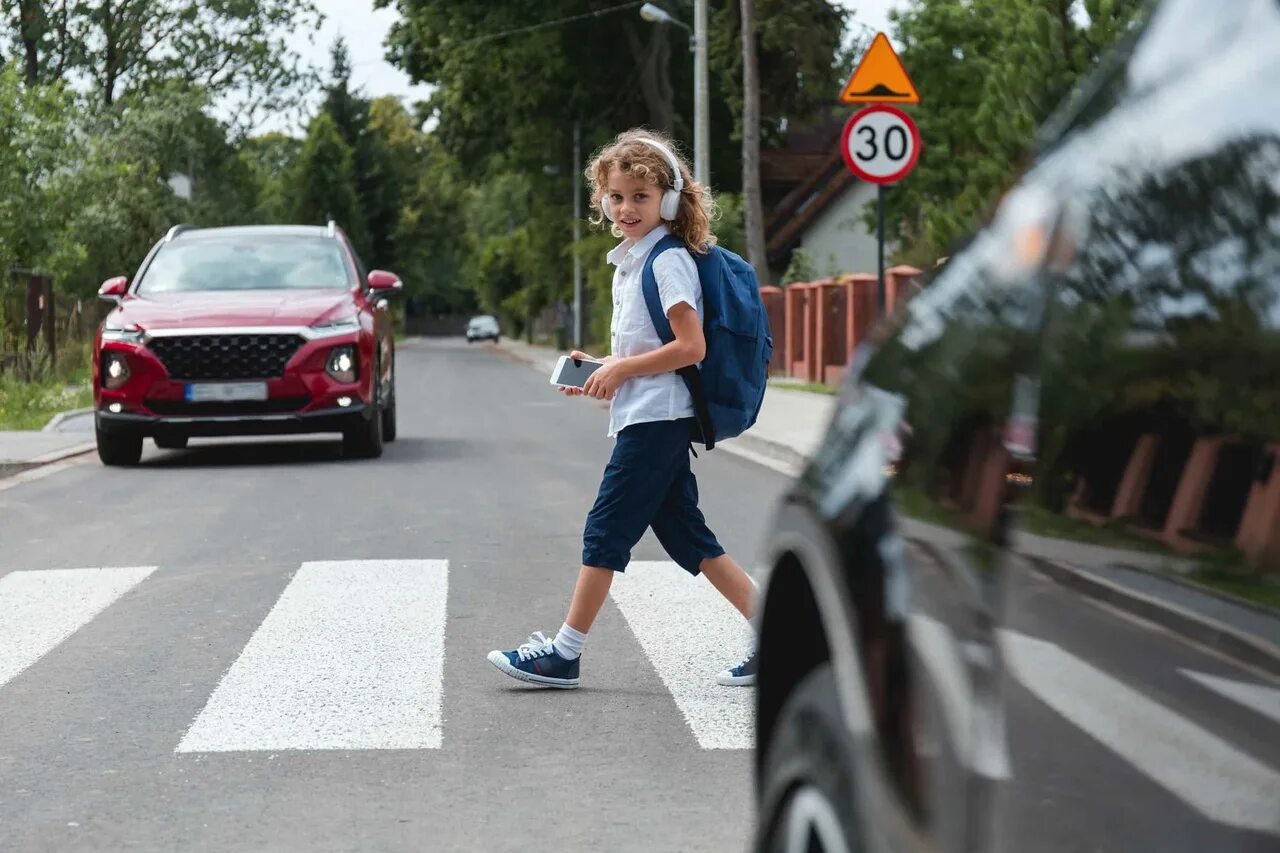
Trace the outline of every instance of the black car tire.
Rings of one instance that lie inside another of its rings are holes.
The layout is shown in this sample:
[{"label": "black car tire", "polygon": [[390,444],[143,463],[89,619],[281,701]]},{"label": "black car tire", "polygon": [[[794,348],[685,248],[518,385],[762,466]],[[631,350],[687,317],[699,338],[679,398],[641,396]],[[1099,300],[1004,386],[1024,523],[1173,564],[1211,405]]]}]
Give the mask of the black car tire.
[{"label": "black car tire", "polygon": [[157,447],[161,449],[172,450],[180,450],[185,449],[188,445],[189,437],[185,435],[156,435],[153,440]]},{"label": "black car tire", "polygon": [[396,376],[393,359],[393,364],[390,388],[389,398],[381,413],[381,426],[382,438],[384,442],[392,442],[396,440],[397,434],[396,403]]},{"label": "black car tire", "polygon": [[104,465],[111,466],[133,466],[139,462],[142,454],[143,444],[143,439],[141,435],[134,433],[105,433],[99,428],[95,428],[95,434],[99,458]]},{"label": "black car tire", "polygon": [[[378,381],[373,383],[374,398],[370,404],[370,416],[354,427],[343,432],[343,455],[349,458],[377,458],[382,455],[383,447],[382,416],[379,407]],[[378,372],[375,367],[375,377]]]},{"label": "black car tire", "polygon": [[[831,664],[824,664],[809,674],[792,693],[781,710],[770,744],[759,745],[767,752],[761,771],[758,835],[755,846],[758,853],[817,850],[833,853],[859,850],[855,796],[855,748],[842,717]],[[788,837],[795,833],[793,821],[809,828],[800,840]]]},{"label": "black car tire", "polygon": [[495,344],[499,343],[500,336],[496,335],[492,339]]}]

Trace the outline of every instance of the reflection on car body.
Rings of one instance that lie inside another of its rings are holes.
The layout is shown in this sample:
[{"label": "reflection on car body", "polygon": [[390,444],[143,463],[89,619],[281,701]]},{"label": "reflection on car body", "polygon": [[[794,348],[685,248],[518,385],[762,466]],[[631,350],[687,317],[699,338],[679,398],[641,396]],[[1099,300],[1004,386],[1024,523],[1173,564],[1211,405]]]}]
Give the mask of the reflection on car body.
[{"label": "reflection on car body", "polygon": [[[1280,155],[1280,2],[1247,0],[1228,6],[1181,0],[1162,4],[1084,99],[1050,124],[1041,157],[1007,197],[994,219],[857,353],[824,443],[780,507],[769,547],[770,574],[762,608],[758,713],[759,847],[770,850],[1263,850],[1280,845],[1280,726],[1276,671],[1253,668],[1107,610],[1055,581],[1172,565],[1206,576],[1217,570],[1257,578],[1280,570]],[[1186,42],[1201,44],[1207,26],[1214,50],[1188,53]]]}]

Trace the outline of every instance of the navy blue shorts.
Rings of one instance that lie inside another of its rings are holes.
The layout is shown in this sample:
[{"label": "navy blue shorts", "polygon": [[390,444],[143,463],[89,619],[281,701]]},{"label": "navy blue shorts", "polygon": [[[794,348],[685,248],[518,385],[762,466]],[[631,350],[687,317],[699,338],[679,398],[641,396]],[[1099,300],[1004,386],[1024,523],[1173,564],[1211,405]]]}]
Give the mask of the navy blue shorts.
[{"label": "navy blue shorts", "polygon": [[630,560],[632,550],[649,526],[671,558],[692,575],[699,574],[702,561],[725,553],[699,511],[697,484],[690,465],[692,419],[632,424],[619,433],[594,504],[585,523],[582,564],[623,572]]}]

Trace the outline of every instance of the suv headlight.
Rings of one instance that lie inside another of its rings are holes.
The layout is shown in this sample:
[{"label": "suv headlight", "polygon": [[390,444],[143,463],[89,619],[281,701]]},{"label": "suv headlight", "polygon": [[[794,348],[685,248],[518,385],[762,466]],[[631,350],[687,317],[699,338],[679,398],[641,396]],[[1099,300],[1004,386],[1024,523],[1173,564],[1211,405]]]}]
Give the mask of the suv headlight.
[{"label": "suv headlight", "polygon": [[360,331],[360,324],[357,316],[353,315],[343,319],[329,323],[314,325],[309,328],[314,337],[327,337]]},{"label": "suv headlight", "polygon": [[129,380],[130,372],[126,356],[119,352],[105,352],[102,357],[101,362],[102,382],[105,388],[114,390],[123,386]]},{"label": "suv headlight", "polygon": [[356,382],[358,365],[355,347],[351,346],[341,346],[335,348],[331,351],[326,364],[326,372],[336,381],[349,384]]},{"label": "suv headlight", "polygon": [[145,332],[137,326],[132,324],[124,326],[109,323],[104,325],[102,335],[102,341],[114,341],[138,344],[144,342]]}]

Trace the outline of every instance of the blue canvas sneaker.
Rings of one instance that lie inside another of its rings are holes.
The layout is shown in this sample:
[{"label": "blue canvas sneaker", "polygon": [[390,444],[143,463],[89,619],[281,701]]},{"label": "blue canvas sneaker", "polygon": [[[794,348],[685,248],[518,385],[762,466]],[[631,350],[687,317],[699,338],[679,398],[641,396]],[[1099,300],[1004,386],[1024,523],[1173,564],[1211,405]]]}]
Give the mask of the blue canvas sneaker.
[{"label": "blue canvas sneaker", "polygon": [[562,657],[555,651],[552,640],[547,638],[542,632],[533,632],[526,643],[511,651],[492,650],[487,657],[490,663],[511,677],[534,684],[565,689],[577,688],[579,684],[579,657],[572,660]]},{"label": "blue canvas sneaker", "polygon": [[733,668],[725,670],[718,674],[716,679],[719,684],[725,686],[752,686],[756,684],[757,668],[757,655],[754,650],[745,660]]}]

